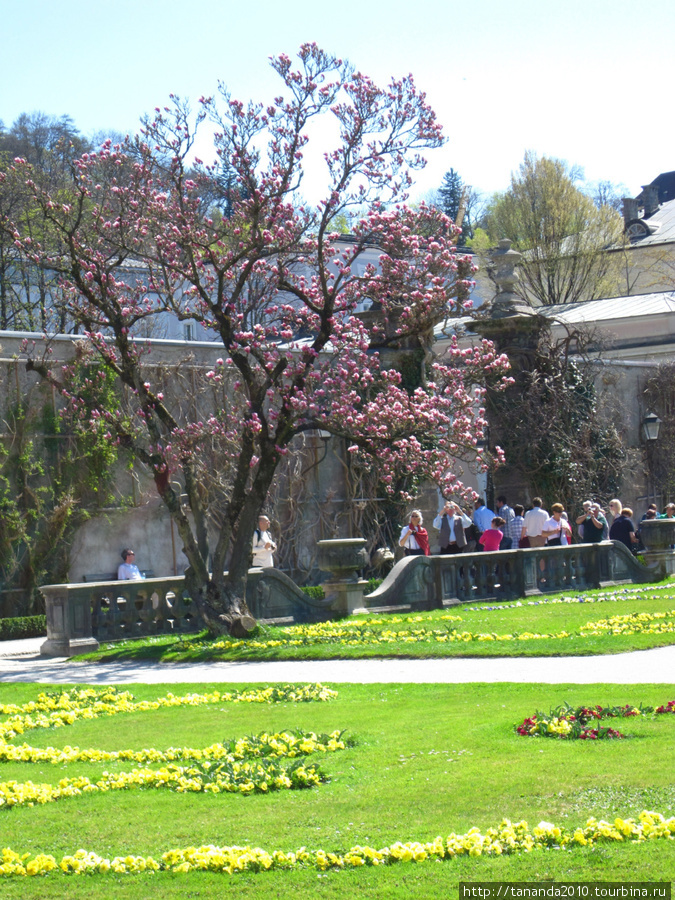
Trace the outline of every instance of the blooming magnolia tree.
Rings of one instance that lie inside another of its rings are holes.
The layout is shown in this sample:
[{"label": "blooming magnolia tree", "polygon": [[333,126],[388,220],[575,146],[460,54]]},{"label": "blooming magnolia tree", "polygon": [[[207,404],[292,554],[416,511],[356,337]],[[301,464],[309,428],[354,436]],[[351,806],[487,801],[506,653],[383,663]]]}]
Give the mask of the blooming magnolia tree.
[{"label": "blooming magnolia tree", "polygon": [[[271,60],[284,90],[269,106],[241,104],[222,89],[220,99],[203,98],[194,123],[185,104],[176,99],[146,124],[139,138],[80,157],[67,198],[52,195],[20,159],[13,170],[32,190],[35,213],[43,216],[53,245],[67,248],[59,255],[16,234],[21,247],[37,264],[59,269],[70,296],[70,313],[88,339],[80,354],[91,354],[118,378],[125,399],[117,410],[103,409],[84,417],[83,428],[102,429],[151,470],[158,491],[176,523],[190,565],[185,578],[211,630],[245,633],[253,627],[244,599],[252,536],[278,466],[297,434],[319,428],[344,438],[363,466],[376,466],[384,483],[392,486],[400,470],[436,481],[447,494],[461,489],[449,462],[479,440],[484,424],[478,389],[486,372],[499,373],[505,364],[486,341],[479,350],[462,351],[453,345],[447,358],[428,363],[422,385],[411,394],[401,387],[399,373],[382,362],[389,350],[427,343],[434,324],[465,304],[472,266],[454,251],[457,228],[439,211],[403,206],[411,170],[424,165],[418,151],[442,144],[441,128],[410,76],[393,82],[385,89],[313,45],[303,45],[296,70],[285,55]],[[223,348],[222,358],[208,371],[193,369],[190,392],[201,396],[191,411],[184,408],[185,391],[166,389],[153,367],[146,342],[133,338],[145,322],[165,313],[201,324]],[[325,153],[327,188],[324,200],[312,209],[297,199],[314,119],[332,119],[336,148]],[[29,366],[51,380],[77,411],[81,400],[72,389],[69,369],[57,372],[47,358],[28,350]],[[206,165],[193,158],[195,131],[208,117],[215,125],[216,164]],[[330,222],[358,208],[361,213],[349,242],[339,242]],[[140,264],[138,278],[121,280],[120,266],[131,261]],[[379,265],[354,265],[374,246],[379,248]],[[375,312],[356,314],[372,302]]]}]

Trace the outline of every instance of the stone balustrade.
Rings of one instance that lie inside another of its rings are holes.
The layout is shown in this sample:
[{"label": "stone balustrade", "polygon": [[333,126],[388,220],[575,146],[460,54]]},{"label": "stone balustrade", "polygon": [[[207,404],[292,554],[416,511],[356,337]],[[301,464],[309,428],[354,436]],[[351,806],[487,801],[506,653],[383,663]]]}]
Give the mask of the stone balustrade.
[{"label": "stone balustrade", "polygon": [[[345,567],[334,569],[332,582],[326,585],[326,599],[310,599],[287,576],[275,569],[252,569],[248,576],[247,601],[250,611],[257,619],[280,622],[313,622],[339,617],[359,609],[428,609],[475,601],[505,600],[564,591],[578,591],[621,583],[655,581],[665,576],[661,567],[643,567],[621,543],[608,541],[597,544],[427,557],[408,557],[398,562],[378,589],[364,598],[365,583],[349,573],[341,586],[339,575]],[[196,605],[186,590],[183,576],[131,581],[116,581],[42,586],[46,604],[48,638],[40,649],[45,656],[71,656],[97,649],[100,643],[144,636],[193,633],[204,628]],[[361,553],[363,542],[351,541],[347,551]]]},{"label": "stone balustrade", "polygon": [[[48,639],[41,645],[41,654],[47,656],[71,656],[96,650],[101,643],[140,637],[167,634],[188,634],[202,630],[204,625],[196,605],[186,590],[183,576],[130,581],[109,581],[48,585],[39,588],[45,599]],[[246,599],[252,614],[260,620],[295,622],[322,621],[337,615],[332,599],[322,600],[309,598],[292,580],[278,570],[256,568],[249,571]]]},{"label": "stone balustrade", "polygon": [[407,608],[412,609],[428,609],[475,601],[497,601],[567,591],[579,591],[630,582],[646,582],[660,580],[664,575],[661,568],[648,568],[637,561],[622,543],[610,541],[601,543],[468,554],[408,557],[399,561],[376,591],[364,598],[364,604],[369,609]]},{"label": "stone balustrade", "polygon": [[41,648],[41,654],[48,656],[70,656],[95,650],[101,642],[137,637],[173,633],[188,633],[199,631],[203,625],[195,604],[185,591],[183,576],[131,581],[88,582],[75,584],[47,585],[40,588],[45,600],[48,638]]}]

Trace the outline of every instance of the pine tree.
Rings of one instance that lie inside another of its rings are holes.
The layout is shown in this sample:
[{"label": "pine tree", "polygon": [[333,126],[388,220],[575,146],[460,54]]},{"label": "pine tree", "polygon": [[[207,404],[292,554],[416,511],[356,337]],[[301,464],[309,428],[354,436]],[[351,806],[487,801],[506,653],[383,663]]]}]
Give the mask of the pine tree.
[{"label": "pine tree", "polygon": [[463,216],[461,224],[462,232],[458,242],[461,246],[474,235],[469,215],[468,202],[470,189],[464,184],[459,174],[452,167],[444,176],[442,184],[438,191],[439,199],[439,205],[443,212],[451,218],[453,222],[457,222],[461,209]]}]

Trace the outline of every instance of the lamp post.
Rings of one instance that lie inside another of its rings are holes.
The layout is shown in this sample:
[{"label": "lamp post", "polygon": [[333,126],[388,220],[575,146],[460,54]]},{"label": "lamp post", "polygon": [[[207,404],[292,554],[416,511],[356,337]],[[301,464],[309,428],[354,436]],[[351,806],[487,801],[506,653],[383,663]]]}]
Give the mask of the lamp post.
[{"label": "lamp post", "polygon": [[[646,520],[641,523],[641,536],[645,550],[645,558],[648,564],[659,568],[661,577],[675,576],[675,522],[672,518],[664,519],[658,519]],[[642,423],[642,432],[646,445],[649,477],[653,485],[659,478],[660,472],[654,473],[654,455],[662,421],[654,412],[647,412],[643,418]]]},{"label": "lamp post", "polygon": [[642,434],[646,447],[648,475],[648,496],[652,496],[656,502],[654,467],[654,457],[655,443],[658,439],[662,421],[655,413],[650,411],[645,414],[642,420]]}]

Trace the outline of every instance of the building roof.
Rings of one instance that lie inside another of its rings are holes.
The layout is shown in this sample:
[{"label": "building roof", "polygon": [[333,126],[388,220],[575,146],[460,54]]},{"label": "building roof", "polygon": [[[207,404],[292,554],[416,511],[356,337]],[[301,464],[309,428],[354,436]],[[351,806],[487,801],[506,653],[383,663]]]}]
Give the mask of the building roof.
[{"label": "building roof", "polygon": [[554,331],[588,325],[597,335],[599,341],[595,349],[605,358],[621,358],[625,360],[641,360],[643,364],[655,365],[660,361],[673,359],[675,355],[675,290],[638,295],[538,308],[537,312],[551,320]]},{"label": "building roof", "polygon": [[649,217],[644,217],[632,224],[634,229],[642,225],[644,234],[637,234],[635,230],[630,232],[632,246],[645,246],[666,243],[675,242],[675,198],[661,204],[657,210]]},{"label": "building roof", "polygon": [[[602,354],[603,359],[617,358],[634,361],[631,365],[656,365],[662,361],[675,359],[675,290],[648,294],[619,297],[535,308],[536,313],[549,320],[554,333],[587,325],[599,340],[595,349]],[[440,323],[435,330],[435,340],[441,347],[455,335],[463,345],[477,342],[478,335],[473,330],[473,320],[468,316]]]},{"label": "building roof", "polygon": [[653,293],[547,306],[537,308],[537,312],[548,318],[555,319],[571,324],[577,324],[631,318],[642,318],[648,316],[675,313],[675,291]]}]

